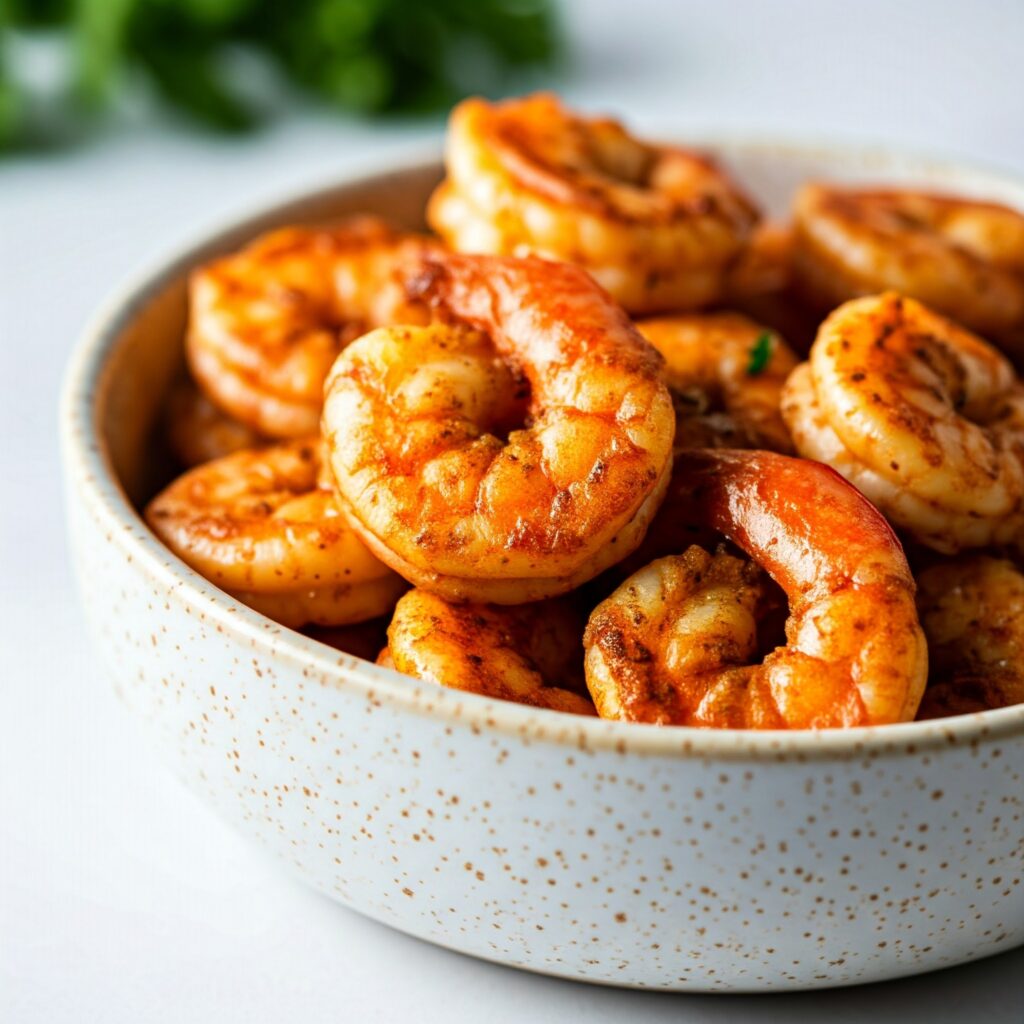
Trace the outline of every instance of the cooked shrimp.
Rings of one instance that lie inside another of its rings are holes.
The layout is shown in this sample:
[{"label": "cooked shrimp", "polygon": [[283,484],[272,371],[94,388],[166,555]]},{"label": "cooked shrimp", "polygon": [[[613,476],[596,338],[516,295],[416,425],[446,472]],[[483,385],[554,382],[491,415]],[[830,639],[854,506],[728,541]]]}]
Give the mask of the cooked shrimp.
[{"label": "cooked shrimp", "polygon": [[736,313],[689,314],[637,322],[638,329],[665,358],[665,376],[676,410],[675,449],[701,447],[759,448],[782,452],[792,452],[792,443],[780,411],[782,388],[799,359],[777,334]]},{"label": "cooked shrimp", "polygon": [[783,414],[799,454],[828,463],[865,493],[893,522],[917,542],[945,553],[1014,540],[1021,530],[1024,493],[1024,391],[1008,361],[990,345],[913,300],[891,293],[848,302],[831,314],[820,329],[809,360],[793,373],[784,391]]},{"label": "cooked shrimp", "polygon": [[166,434],[171,453],[183,467],[189,468],[246,449],[256,448],[268,442],[248,427],[225,414],[208,400],[191,381],[183,380],[171,390],[165,411]]},{"label": "cooked shrimp", "polygon": [[362,621],[386,612],[405,588],[404,581],[376,559],[343,520],[333,495],[322,479],[321,443],[315,439],[289,442],[260,450],[239,452],[202,465],[185,473],[150,502],[145,513],[148,523],[171,550],[202,575],[243,602],[289,627],[306,624],[337,625]]},{"label": "cooked shrimp", "polygon": [[613,120],[582,118],[563,108],[555,96],[540,94],[496,104],[473,98],[457,106],[450,117],[446,149],[447,178],[431,199],[427,212],[430,225],[457,251],[519,256],[534,254],[584,266],[628,310],[637,313],[698,308],[722,298],[731,264],[737,259],[758,217],[755,209],[730,178],[707,157],[688,150],[638,141]]},{"label": "cooked shrimp", "polygon": [[1004,206],[975,200],[910,191],[886,191],[809,184],[799,192],[795,206],[795,271],[805,290],[828,310],[850,298],[891,289],[913,297],[1001,344],[1016,357],[1024,356],[1024,215]]},{"label": "cooked shrimp", "polygon": [[262,435],[278,438],[300,438],[317,432],[327,371],[344,345],[370,328],[407,320],[414,314],[406,306],[396,273],[401,261],[429,246],[425,239],[401,234],[374,218],[355,218],[332,228],[284,228],[265,235],[237,253],[219,259],[195,272],[190,283],[190,320],[186,346],[190,367],[202,390],[223,410]]},{"label": "cooked shrimp", "polygon": [[725,284],[726,297],[730,300],[739,300],[783,292],[791,282],[794,237],[792,228],[786,225],[768,222],[758,225],[751,233],[747,241],[729,268]]},{"label": "cooked shrimp", "polygon": [[793,232],[790,227],[768,222],[758,226],[729,271],[723,305],[773,329],[784,337],[794,351],[806,354],[814,339],[822,315],[795,285],[792,266]]},{"label": "cooked shrimp", "polygon": [[[590,691],[602,717],[655,723],[731,728],[820,728],[904,721],[913,718],[926,680],[927,654],[914,603],[914,583],[900,544],[884,519],[862,495],[826,466],[765,452],[711,451],[682,453],[672,483],[690,504],[690,521],[720,531],[756,563],[692,546],[681,555],[655,561],[630,578],[592,612],[584,637],[586,674]],[[759,622],[770,610],[771,595],[760,568],[781,586],[788,598],[787,644],[772,651],[757,665]]]},{"label": "cooked shrimp", "polygon": [[981,555],[970,555],[929,567],[917,575],[919,615],[929,646],[930,675],[917,718],[935,718],[1024,703],[1024,574],[1009,560]]},{"label": "cooked shrimp", "polygon": [[564,601],[555,600],[513,607],[451,603],[434,594],[414,588],[398,601],[388,633],[388,643],[377,662],[414,677],[493,698],[578,714],[595,715],[590,699],[565,687],[582,675],[581,620]]},{"label": "cooked shrimp", "polygon": [[671,399],[660,377],[661,357],[581,268],[533,259],[450,255],[427,261],[411,288],[434,307],[437,322],[427,327],[380,329],[360,338],[340,355],[327,382],[323,427],[337,490],[348,515],[372,551],[411,582],[451,599],[514,604],[563,593],[595,575],[636,548],[662,496],[670,472],[674,421]]}]

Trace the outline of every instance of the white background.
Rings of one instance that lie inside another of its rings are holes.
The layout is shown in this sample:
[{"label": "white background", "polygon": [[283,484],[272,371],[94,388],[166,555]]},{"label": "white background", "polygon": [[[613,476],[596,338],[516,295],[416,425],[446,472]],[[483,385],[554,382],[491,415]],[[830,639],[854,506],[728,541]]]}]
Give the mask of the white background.
[{"label": "white background", "polygon": [[[86,317],[118,280],[205,224],[297,187],[326,180],[437,135],[438,125],[371,127],[308,112],[265,134],[240,142],[224,142],[174,128],[115,133],[68,154],[0,160],[0,1010],[0,1021],[375,1021],[557,1021],[578,1013],[595,1022],[636,1018],[706,1021],[924,1021],[1024,1019],[1024,951],[916,980],[841,992],[764,998],[667,996],[598,989],[521,974],[449,954],[389,931],[306,891],[234,835],[166,773],[113,699],[84,634],[64,548],[55,431],[56,401],[62,365]],[[686,130],[740,130],[881,141],[972,157],[1024,172],[1024,2],[841,3],[573,2],[568,10],[578,56],[563,91],[580,104]]]}]

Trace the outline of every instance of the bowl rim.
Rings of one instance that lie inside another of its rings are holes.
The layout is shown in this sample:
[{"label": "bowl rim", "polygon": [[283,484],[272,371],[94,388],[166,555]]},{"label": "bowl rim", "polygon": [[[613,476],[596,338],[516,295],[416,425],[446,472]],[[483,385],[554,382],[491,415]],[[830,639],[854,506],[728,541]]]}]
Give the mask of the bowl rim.
[{"label": "bowl rim", "polygon": [[[149,529],[117,479],[99,432],[99,417],[113,352],[137,311],[190,268],[209,250],[225,245],[229,238],[287,218],[291,212],[366,184],[440,168],[438,147],[418,147],[403,158],[367,162],[328,184],[300,189],[273,202],[253,204],[247,212],[225,217],[144,264],[102,302],[74,346],[63,379],[59,412],[60,440],[66,480],[64,503],[83,501],[136,572],[143,572],[196,612],[266,650],[267,656],[291,662],[304,682],[316,681],[326,689],[354,686],[372,700],[385,700],[406,711],[432,716],[533,742],[548,742],[585,752],[612,750],[619,754],[761,763],[892,756],[1024,735],[1024,705],[919,722],[820,730],[724,730],[682,726],[661,727],[578,716],[501,701],[415,679],[348,654],[279,624],[231,598],[172,554]],[[1024,178],[1005,170],[898,148],[785,138],[773,139],[738,134],[700,137],[687,143],[714,151],[719,148],[748,153],[771,151],[784,155],[840,161],[844,155],[919,168],[923,172],[1024,189]]]}]

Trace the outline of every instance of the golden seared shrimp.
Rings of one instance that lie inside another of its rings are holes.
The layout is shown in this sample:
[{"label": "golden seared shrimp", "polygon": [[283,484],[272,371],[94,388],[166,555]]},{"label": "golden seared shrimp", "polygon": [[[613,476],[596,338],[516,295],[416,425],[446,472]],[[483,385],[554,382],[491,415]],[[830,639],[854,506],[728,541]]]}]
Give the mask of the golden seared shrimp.
[{"label": "golden seared shrimp", "polygon": [[276,438],[301,438],[317,432],[326,375],[339,351],[355,337],[376,326],[410,320],[397,274],[402,261],[423,251],[430,243],[416,236],[399,233],[375,218],[359,217],[330,228],[283,228],[261,237],[241,251],[212,262],[194,273],[190,283],[190,316],[186,347],[189,365],[202,390],[221,409],[259,433]]},{"label": "golden seared shrimp", "polygon": [[969,555],[927,568],[917,575],[919,616],[929,645],[929,681],[917,718],[936,718],[1024,703],[1024,575],[1011,561],[982,555]]},{"label": "golden seared shrimp", "polygon": [[799,361],[779,335],[734,312],[674,316],[638,321],[637,328],[665,358],[664,374],[676,409],[675,450],[699,447],[758,448],[791,453],[792,443],[781,413],[781,393],[786,380]]},{"label": "golden seared shrimp", "polygon": [[822,325],[808,361],[797,369],[786,384],[782,411],[799,454],[830,464],[868,496],[892,522],[918,542],[941,552],[1015,541],[1021,531],[1024,493],[1024,391],[1008,361],[987,343],[915,301],[890,293],[848,302],[832,313]]},{"label": "golden seared shrimp", "polygon": [[738,258],[757,219],[757,211],[726,174],[707,157],[688,150],[638,141],[610,119],[585,119],[565,109],[552,94],[539,94],[495,104],[472,98],[457,106],[450,117],[446,148],[447,177],[428,203],[428,222],[457,251],[519,256],[533,254],[584,266],[626,309],[636,313],[694,309],[722,298],[730,267]]},{"label": "golden seared shrimp", "polygon": [[165,411],[166,434],[171,453],[183,467],[189,468],[238,451],[257,448],[268,441],[243,424],[225,414],[206,398],[190,380],[182,380],[171,390]]},{"label": "golden seared shrimp", "polygon": [[806,184],[795,201],[795,272],[806,293],[826,309],[855,297],[891,289],[916,298],[974,330],[1003,344],[1015,357],[1024,357],[1024,214],[994,203],[914,191],[878,190]]},{"label": "golden seared shrimp", "polygon": [[[914,583],[900,544],[883,517],[862,495],[826,466],[770,453],[723,450],[680,454],[672,484],[690,505],[689,521],[720,531],[753,561],[691,547],[681,555],[660,559],[633,575],[592,612],[584,637],[587,682],[601,717],[654,723],[730,728],[800,728],[843,727],[910,720],[917,709],[927,674],[927,654],[914,603]],[[788,598],[787,644],[759,658],[758,628],[774,600],[760,569],[780,585]]]},{"label": "golden seared shrimp", "polygon": [[377,560],[343,519],[334,497],[322,478],[321,441],[312,439],[282,443],[255,451],[242,451],[204,464],[184,474],[153,499],[145,510],[146,521],[175,554],[212,582],[243,602],[287,626],[314,624],[330,626],[362,621],[387,612],[405,587],[404,581]]},{"label": "golden seared shrimp", "polygon": [[598,285],[581,268],[534,259],[449,255],[426,261],[410,288],[433,307],[437,321],[426,327],[379,329],[357,340],[338,357],[326,386],[323,429],[336,486],[345,510],[372,551],[413,583],[452,599],[515,604],[564,593],[621,559],[637,546],[662,497],[671,468],[674,415],[658,355]]},{"label": "golden seared shrimp", "polygon": [[494,698],[566,712],[594,716],[592,701],[567,687],[582,678],[581,620],[565,601],[555,600],[513,607],[450,603],[441,597],[416,588],[399,599],[388,633],[388,646],[380,653],[378,663],[429,682]]}]

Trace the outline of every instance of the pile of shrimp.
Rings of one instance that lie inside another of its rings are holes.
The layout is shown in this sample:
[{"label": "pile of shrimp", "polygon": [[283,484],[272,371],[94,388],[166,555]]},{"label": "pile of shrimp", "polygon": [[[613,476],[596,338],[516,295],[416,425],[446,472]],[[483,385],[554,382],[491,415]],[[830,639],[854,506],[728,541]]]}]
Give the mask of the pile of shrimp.
[{"label": "pile of shrimp", "polygon": [[796,192],[789,222],[764,220],[747,186],[704,151],[639,139],[613,119],[582,117],[546,93],[497,103],[469,99],[451,113],[443,179],[424,211],[432,233],[408,231],[372,216],[276,230],[195,270],[190,280],[185,373],[172,389],[162,420],[165,448],[183,472],[149,502],[145,518],[172,553],[236,602],[407,677],[537,709],[641,723],[728,729],[838,729],[967,714],[1024,702],[1024,326],[1024,214],[988,201],[919,191],[811,181]]}]

